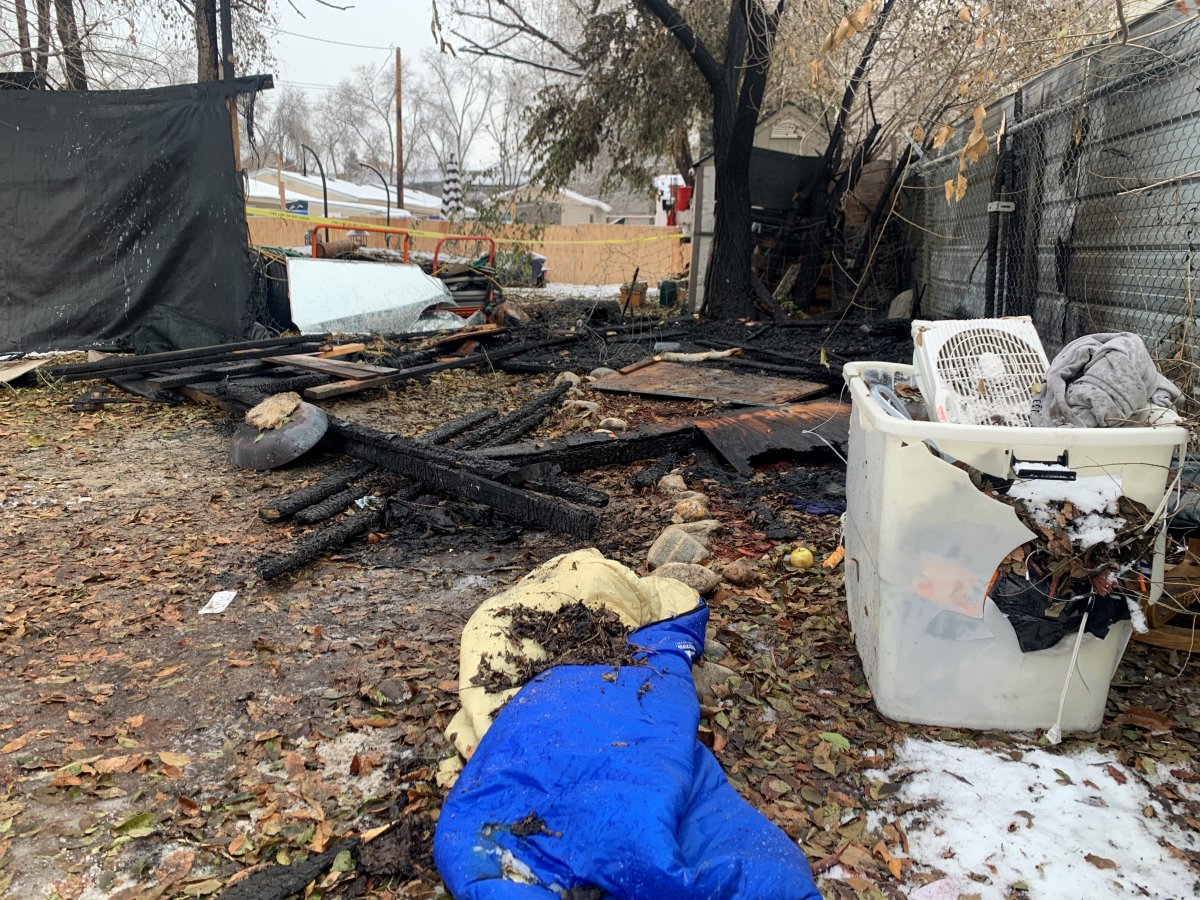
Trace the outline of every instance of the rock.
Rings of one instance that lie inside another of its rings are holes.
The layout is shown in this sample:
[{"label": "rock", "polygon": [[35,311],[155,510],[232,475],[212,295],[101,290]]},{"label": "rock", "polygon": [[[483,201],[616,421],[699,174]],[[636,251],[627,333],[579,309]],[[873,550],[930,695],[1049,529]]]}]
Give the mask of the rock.
[{"label": "rock", "polygon": [[566,401],[562,405],[561,409],[565,412],[577,414],[579,418],[587,418],[593,416],[599,415],[601,408],[597,402],[571,399]]},{"label": "rock", "polygon": [[557,376],[553,383],[556,386],[564,383],[568,383],[573,387],[578,387],[582,380],[579,376],[572,372],[564,371]]},{"label": "rock", "polygon": [[700,563],[709,558],[708,547],[694,536],[674,526],[668,526],[653,543],[647,554],[647,565],[653,570],[670,562]]},{"label": "rock", "polygon": [[676,562],[670,562],[661,566],[654,571],[653,575],[681,581],[700,595],[708,595],[719,586],[721,579],[719,575],[707,567],[696,564]]},{"label": "rock", "polygon": [[703,519],[703,520],[685,523],[678,523],[672,526],[693,536],[706,547],[710,544],[712,535],[721,533],[724,529],[723,524],[716,519]]},{"label": "rock", "polygon": [[710,638],[706,638],[703,658],[714,662],[718,662],[730,653],[726,645],[715,639]]},{"label": "rock", "polygon": [[532,319],[529,313],[521,306],[510,299],[498,305],[493,314],[494,321],[499,325],[521,325],[528,324]]},{"label": "rock", "polygon": [[724,579],[734,585],[743,586],[751,583],[756,580],[758,572],[753,565],[742,559],[737,559],[725,566],[722,573]]},{"label": "rock", "polygon": [[675,474],[666,474],[657,482],[657,489],[659,493],[670,496],[687,490],[687,486],[685,481],[681,475]]},{"label": "rock", "polygon": [[713,662],[701,657],[700,661],[693,666],[692,674],[698,699],[703,705],[714,706],[720,699],[713,689],[723,685],[737,673],[726,666]]},{"label": "rock", "polygon": [[671,522],[678,523],[692,522],[707,519],[709,515],[709,510],[706,502],[693,498],[678,500],[675,506]]},{"label": "rock", "polygon": [[606,367],[599,367],[589,372],[589,377],[596,379],[602,378],[618,374],[616,370]]},{"label": "rock", "polygon": [[897,294],[890,303],[887,317],[890,319],[903,319],[912,318],[915,295],[913,289],[908,289]]},{"label": "rock", "polygon": [[611,431],[618,433],[622,433],[628,430],[628,425],[625,420],[617,417],[606,417],[600,421],[599,428]]}]

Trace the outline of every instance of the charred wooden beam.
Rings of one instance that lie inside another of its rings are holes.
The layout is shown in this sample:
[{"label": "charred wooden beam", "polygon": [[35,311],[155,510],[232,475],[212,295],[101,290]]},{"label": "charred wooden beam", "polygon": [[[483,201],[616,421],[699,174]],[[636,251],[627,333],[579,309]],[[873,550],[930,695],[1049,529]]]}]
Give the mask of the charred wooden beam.
[{"label": "charred wooden beam", "polygon": [[[504,463],[476,457],[444,447],[436,448],[329,415],[329,429],[323,443],[333,449],[416,481],[430,489],[491,506],[500,512],[537,526],[583,539],[590,538],[599,524],[595,514],[555,499],[503,483],[499,479],[522,481],[520,471]],[[264,395],[232,383],[212,385],[216,401],[225,408],[233,410],[244,409],[262,400]],[[199,388],[184,388],[198,399],[203,396]]]},{"label": "charred wooden beam", "polygon": [[[349,455],[373,462],[379,467],[414,480],[430,488],[467,500],[484,503],[505,514],[537,526],[583,539],[590,538],[599,524],[595,514],[555,499],[505,484],[474,471],[482,460],[475,460],[473,466],[467,467],[454,451],[443,448],[438,450],[363,426],[329,417],[334,445]],[[503,466],[498,474],[506,474]]]},{"label": "charred wooden beam", "polygon": [[481,350],[468,356],[452,360],[428,363],[398,370],[392,373],[355,381],[336,382],[306,390],[305,397],[311,400],[319,400],[402,382],[443,371],[490,363],[534,350],[557,346],[578,340],[582,336],[573,334],[513,345],[489,351]]},{"label": "charred wooden beam", "polygon": [[417,439],[425,443],[436,444],[445,443],[498,414],[498,410],[491,408],[486,408],[451,421],[422,435]]},{"label": "charred wooden beam", "polygon": [[374,465],[359,462],[340,469],[306,487],[290,493],[260,508],[259,513],[260,517],[267,521],[280,521],[342,492],[350,485],[366,476],[374,470]]},{"label": "charred wooden beam", "polygon": [[190,367],[185,371],[170,374],[152,375],[144,381],[148,387],[155,390],[169,390],[191,384],[256,373],[267,368],[267,363],[259,360],[205,366]]},{"label": "charred wooden beam", "polygon": [[689,424],[672,426],[650,426],[617,435],[580,434],[542,443],[523,443],[474,451],[473,455],[501,462],[525,466],[543,463],[555,465],[566,474],[614,465],[623,465],[636,461],[656,458],[672,453],[681,453],[692,449],[696,439],[695,428]]},{"label": "charred wooden beam", "polygon": [[531,430],[543,421],[552,411],[551,407],[571,389],[570,383],[563,383],[536,397],[531,401],[484,428],[479,429],[455,443],[455,449],[466,450],[489,445],[497,445],[510,442],[519,436]]},{"label": "charred wooden beam", "polygon": [[303,537],[290,552],[279,554],[269,554],[259,559],[255,565],[255,571],[263,581],[268,581],[299,568],[321,555],[335,551],[351,540],[383,525],[385,510],[364,510],[352,516],[344,517]]}]

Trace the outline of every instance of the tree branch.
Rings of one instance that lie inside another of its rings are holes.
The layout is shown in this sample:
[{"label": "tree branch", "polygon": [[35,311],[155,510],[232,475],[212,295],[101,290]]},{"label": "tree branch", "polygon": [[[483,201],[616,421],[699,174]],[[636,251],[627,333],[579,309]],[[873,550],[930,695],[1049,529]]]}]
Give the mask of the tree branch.
[{"label": "tree branch", "polygon": [[722,69],[706,46],[668,0],[635,0],[638,4],[657,18],[674,36],[682,48],[694,62],[714,93],[723,89]]}]

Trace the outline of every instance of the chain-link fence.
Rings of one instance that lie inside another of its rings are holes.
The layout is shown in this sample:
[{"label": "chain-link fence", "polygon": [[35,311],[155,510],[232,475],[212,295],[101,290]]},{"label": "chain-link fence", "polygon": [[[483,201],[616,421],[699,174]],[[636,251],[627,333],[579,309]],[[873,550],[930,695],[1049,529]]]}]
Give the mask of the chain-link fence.
[{"label": "chain-link fence", "polygon": [[959,202],[948,202],[945,183],[959,176],[961,150],[973,123],[958,128],[955,140],[916,167],[917,178],[909,186],[913,263],[920,315],[931,318],[970,318],[994,315],[1032,315],[1050,355],[1079,335],[1109,331],[1140,332],[1167,374],[1190,387],[1195,379],[1197,249],[1200,245],[1200,20],[1184,18],[1172,5],[1133,24],[1127,40],[1090,48],[990,107],[983,125],[991,143],[985,156],[962,169],[969,186]]}]

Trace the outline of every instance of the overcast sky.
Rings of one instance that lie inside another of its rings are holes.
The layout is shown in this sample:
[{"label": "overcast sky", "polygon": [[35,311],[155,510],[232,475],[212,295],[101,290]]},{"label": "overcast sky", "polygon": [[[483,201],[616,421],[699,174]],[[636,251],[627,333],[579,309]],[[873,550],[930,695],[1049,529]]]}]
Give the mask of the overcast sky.
[{"label": "overcast sky", "polygon": [[279,0],[279,31],[273,35],[273,49],[277,62],[275,73],[277,82],[317,90],[350,75],[356,66],[366,63],[394,70],[394,52],[389,49],[398,45],[406,58],[416,59],[423,50],[435,46],[430,29],[431,7],[429,0],[330,0],[351,7],[343,11],[329,8],[310,0],[294,0],[298,12],[285,0]]}]

